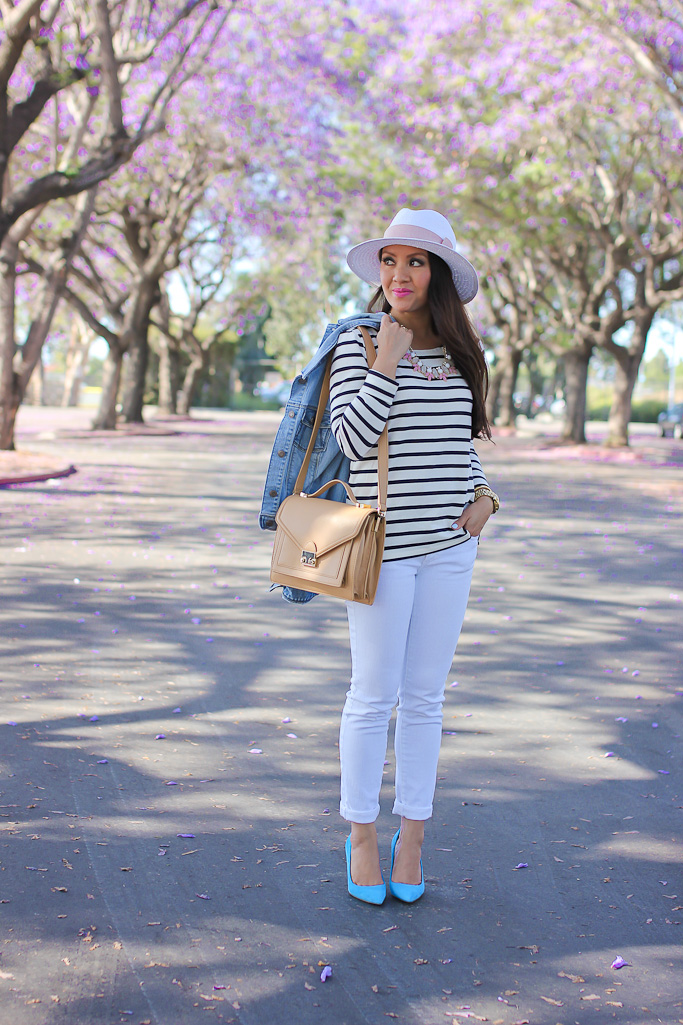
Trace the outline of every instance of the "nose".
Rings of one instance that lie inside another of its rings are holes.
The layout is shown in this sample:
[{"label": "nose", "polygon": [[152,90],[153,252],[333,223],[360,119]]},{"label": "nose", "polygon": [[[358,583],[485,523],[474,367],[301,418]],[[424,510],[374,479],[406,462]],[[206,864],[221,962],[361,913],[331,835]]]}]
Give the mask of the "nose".
[{"label": "nose", "polygon": [[410,279],[408,267],[397,264],[395,267],[394,278],[395,282],[398,283],[407,281]]}]

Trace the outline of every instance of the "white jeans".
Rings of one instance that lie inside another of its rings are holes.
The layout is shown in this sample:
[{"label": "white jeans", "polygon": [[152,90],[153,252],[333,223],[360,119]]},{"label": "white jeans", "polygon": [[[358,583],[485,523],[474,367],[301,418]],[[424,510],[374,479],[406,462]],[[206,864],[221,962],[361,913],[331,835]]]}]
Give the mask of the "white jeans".
[{"label": "white jeans", "polygon": [[395,737],[396,771],[394,813],[412,819],[424,820],[431,816],[441,738],[444,691],[465,614],[477,548],[477,538],[426,556],[393,561],[382,564],[376,598],[372,606],[347,602],[351,648],[352,678],[342,715],[340,733],[341,787],[341,817],[356,823],[373,823],[379,814],[379,797],[387,745],[388,726],[393,708],[398,703]]}]

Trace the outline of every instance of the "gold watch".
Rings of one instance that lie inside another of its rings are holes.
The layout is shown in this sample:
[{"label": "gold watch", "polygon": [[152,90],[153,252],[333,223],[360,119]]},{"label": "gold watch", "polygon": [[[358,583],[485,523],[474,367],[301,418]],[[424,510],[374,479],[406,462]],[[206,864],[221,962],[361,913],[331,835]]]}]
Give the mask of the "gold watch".
[{"label": "gold watch", "polygon": [[498,496],[491,488],[484,486],[477,486],[474,490],[474,500],[476,501],[481,497],[490,497],[493,503],[493,514],[497,513],[500,507],[500,502]]}]

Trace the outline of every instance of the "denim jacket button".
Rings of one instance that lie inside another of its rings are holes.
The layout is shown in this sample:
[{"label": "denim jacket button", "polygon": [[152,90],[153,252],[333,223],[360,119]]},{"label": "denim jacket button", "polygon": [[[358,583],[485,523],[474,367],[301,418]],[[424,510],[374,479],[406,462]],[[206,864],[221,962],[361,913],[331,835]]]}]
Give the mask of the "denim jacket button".
[{"label": "denim jacket button", "polygon": [[278,493],[279,492],[275,489],[270,489],[269,492],[269,496],[272,497],[276,497]]},{"label": "denim jacket button", "polygon": [[289,418],[295,418],[295,414],[296,415],[294,410],[290,410],[288,416],[289,414]]},{"label": "denim jacket button", "polygon": [[278,449],[277,455],[280,457],[284,457],[286,454],[285,450],[281,449],[279,451]]}]

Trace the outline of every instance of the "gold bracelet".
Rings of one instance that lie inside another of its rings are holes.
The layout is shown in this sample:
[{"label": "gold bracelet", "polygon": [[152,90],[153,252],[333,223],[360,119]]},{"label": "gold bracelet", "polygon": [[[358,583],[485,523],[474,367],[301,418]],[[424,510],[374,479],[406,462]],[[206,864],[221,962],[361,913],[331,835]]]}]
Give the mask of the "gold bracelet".
[{"label": "gold bracelet", "polygon": [[474,490],[475,502],[481,497],[490,497],[493,503],[493,514],[497,513],[500,507],[500,502],[498,496],[491,488],[484,486],[477,486]]}]

